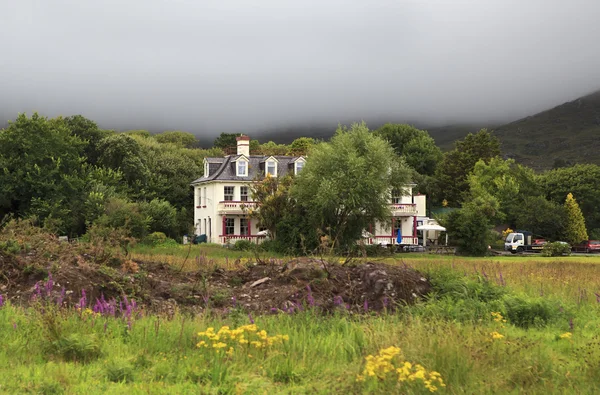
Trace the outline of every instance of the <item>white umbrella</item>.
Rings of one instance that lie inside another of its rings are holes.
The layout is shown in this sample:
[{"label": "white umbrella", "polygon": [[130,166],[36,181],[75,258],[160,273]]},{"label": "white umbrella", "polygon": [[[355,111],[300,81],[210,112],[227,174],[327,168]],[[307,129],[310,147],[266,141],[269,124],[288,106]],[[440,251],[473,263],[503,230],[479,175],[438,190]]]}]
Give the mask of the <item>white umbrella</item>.
[{"label": "white umbrella", "polygon": [[436,224],[426,224],[428,225],[423,225],[419,226],[416,228],[417,230],[432,231],[446,231],[446,228]]},{"label": "white umbrella", "polygon": [[260,231],[255,234],[258,236],[267,236],[269,234],[268,230],[262,230],[264,231]]}]

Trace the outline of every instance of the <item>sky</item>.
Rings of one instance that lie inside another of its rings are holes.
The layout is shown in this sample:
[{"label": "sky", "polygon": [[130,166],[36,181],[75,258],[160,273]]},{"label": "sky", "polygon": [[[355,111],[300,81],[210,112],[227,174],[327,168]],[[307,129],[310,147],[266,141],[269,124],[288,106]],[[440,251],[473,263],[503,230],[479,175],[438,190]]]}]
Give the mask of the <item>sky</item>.
[{"label": "sky", "polygon": [[185,130],[200,136],[213,136],[223,132],[257,133],[291,125],[334,124],[360,120],[409,122],[434,125],[512,121],[600,89],[600,0],[300,0],[0,0],[0,122],[34,110],[48,117],[82,114],[109,129]]}]

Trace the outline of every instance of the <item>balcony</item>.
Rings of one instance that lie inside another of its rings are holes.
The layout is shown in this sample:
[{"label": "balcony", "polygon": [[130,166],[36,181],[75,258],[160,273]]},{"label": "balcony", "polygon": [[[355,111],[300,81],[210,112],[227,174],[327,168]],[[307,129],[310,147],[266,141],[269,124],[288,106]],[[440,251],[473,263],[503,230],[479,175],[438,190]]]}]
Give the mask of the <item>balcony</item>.
[{"label": "balcony", "polygon": [[372,245],[415,245],[419,243],[417,237],[411,236],[402,236],[402,242],[401,244],[397,242],[397,237],[387,236],[373,236],[375,237],[367,238],[363,239],[366,245]]},{"label": "balcony", "polygon": [[392,216],[410,216],[417,215],[417,208],[415,204],[391,204],[390,207],[391,213],[392,211]]},{"label": "balcony", "polygon": [[217,208],[218,214],[236,214],[241,215],[247,213],[243,209],[244,206],[246,209],[254,209],[258,206],[255,202],[243,201],[222,201],[218,203]]},{"label": "balcony", "polygon": [[266,236],[252,235],[219,235],[219,242],[223,245],[234,244],[238,241],[243,240],[248,241],[254,244],[261,244],[265,239],[266,241]]}]

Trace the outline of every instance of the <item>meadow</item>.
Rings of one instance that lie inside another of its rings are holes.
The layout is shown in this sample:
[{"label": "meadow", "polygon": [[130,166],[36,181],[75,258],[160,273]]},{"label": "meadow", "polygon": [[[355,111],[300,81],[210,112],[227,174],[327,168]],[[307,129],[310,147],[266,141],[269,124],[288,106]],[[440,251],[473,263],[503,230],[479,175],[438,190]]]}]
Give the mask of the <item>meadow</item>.
[{"label": "meadow", "polygon": [[[342,308],[331,314],[323,314],[317,306],[294,314],[281,313],[259,316],[249,315],[242,307],[232,306],[227,315],[210,312],[192,316],[177,312],[169,317],[149,314],[129,302],[113,311],[93,309],[93,300],[77,308],[59,308],[54,301],[41,298],[32,307],[24,308],[2,302],[0,313],[0,393],[176,394],[351,393],[594,393],[600,392],[600,256],[550,258],[521,256],[481,258],[408,254],[385,258],[386,263],[411,266],[423,272],[432,282],[433,292],[424,300],[386,312],[349,313]],[[227,268],[252,258],[252,254],[206,246],[152,248],[141,246],[134,248],[132,258],[141,261],[160,260],[192,271],[196,256],[206,256]]]}]

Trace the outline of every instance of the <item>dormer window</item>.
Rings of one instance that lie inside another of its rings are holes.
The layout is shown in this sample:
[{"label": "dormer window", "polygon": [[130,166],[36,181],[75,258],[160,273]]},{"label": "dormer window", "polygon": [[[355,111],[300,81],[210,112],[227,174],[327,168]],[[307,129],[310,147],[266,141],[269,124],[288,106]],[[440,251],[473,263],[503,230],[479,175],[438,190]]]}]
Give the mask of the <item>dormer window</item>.
[{"label": "dormer window", "polygon": [[237,161],[237,176],[245,177],[248,176],[248,163],[245,159],[241,159]]},{"label": "dormer window", "polygon": [[294,165],[295,167],[295,175],[299,174],[299,173],[303,168],[305,164],[304,160],[300,159],[301,160],[297,160]]},{"label": "dormer window", "polygon": [[277,172],[277,164],[274,160],[270,160],[266,162],[266,175],[275,176],[276,176]]}]

